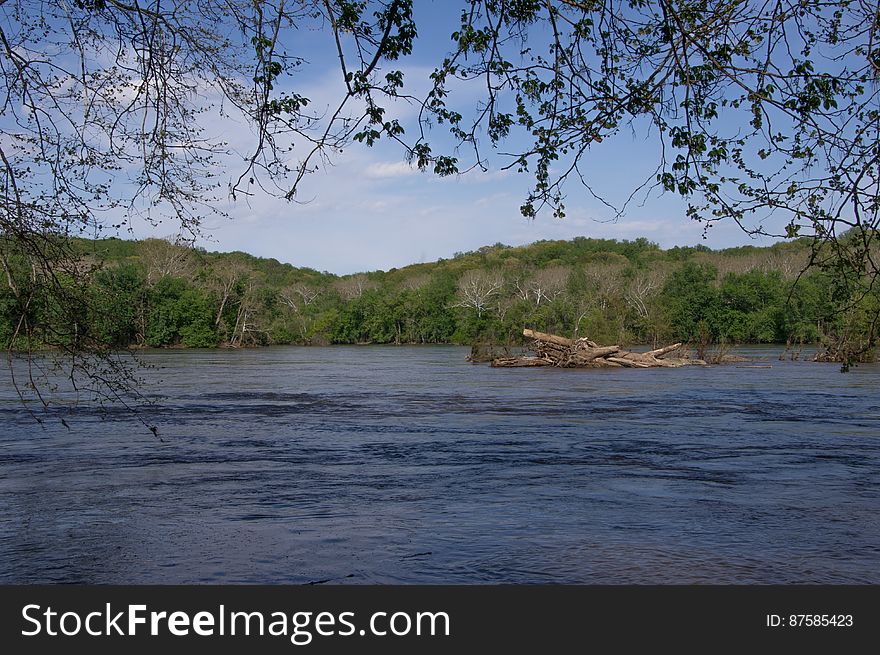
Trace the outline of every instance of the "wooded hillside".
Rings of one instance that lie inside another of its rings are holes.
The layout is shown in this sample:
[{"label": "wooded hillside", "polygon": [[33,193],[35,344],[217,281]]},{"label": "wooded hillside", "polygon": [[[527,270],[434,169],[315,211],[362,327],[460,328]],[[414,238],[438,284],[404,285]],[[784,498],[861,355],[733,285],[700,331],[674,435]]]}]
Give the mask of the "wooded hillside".
[{"label": "wooded hillside", "polygon": [[[807,242],[712,251],[705,247],[662,249],[647,240],[621,241],[578,238],[571,241],[544,241],[517,248],[497,244],[442,260],[378,272],[339,276],[240,253],[211,253],[156,238],[138,242],[113,239],[77,242],[82,266],[91,270],[85,287],[70,285],[69,294],[82,296],[83,314],[75,327],[54,325],[52,302],[31,301],[22,320],[16,297],[6,286],[0,293],[0,343],[24,347],[56,342],[59,334],[113,346],[190,347],[350,343],[522,343],[522,327],[575,338],[586,336],[600,343],[661,345],[678,341],[701,343],[827,343],[856,350],[868,345],[869,319],[879,303],[877,295],[854,299],[843,297],[820,270],[801,274],[811,255]],[[27,286],[29,269],[12,261],[15,285]]]}]

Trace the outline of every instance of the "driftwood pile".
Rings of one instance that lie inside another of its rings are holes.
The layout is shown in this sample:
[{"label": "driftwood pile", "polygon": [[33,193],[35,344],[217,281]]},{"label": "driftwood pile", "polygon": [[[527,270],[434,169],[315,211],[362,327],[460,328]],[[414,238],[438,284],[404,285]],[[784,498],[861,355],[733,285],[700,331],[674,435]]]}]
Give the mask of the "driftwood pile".
[{"label": "driftwood pile", "polygon": [[532,339],[531,349],[535,351],[536,356],[512,357],[500,357],[492,360],[492,367],[513,367],[542,366],[596,368],[613,367],[649,368],[654,367],[679,367],[689,365],[705,365],[706,361],[680,356],[667,356],[682,347],[682,343],[678,343],[642,353],[626,351],[617,346],[601,346],[586,338],[574,340],[559,336],[525,329],[522,335]]}]

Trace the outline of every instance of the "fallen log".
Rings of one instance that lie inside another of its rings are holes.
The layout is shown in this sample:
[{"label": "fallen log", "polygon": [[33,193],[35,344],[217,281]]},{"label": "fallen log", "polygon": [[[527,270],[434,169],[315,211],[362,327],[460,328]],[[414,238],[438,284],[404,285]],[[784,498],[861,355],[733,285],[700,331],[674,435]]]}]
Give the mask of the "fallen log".
[{"label": "fallen log", "polygon": [[629,358],[623,357],[609,357],[606,359],[610,362],[613,362],[625,367],[643,368],[647,368],[651,366],[651,364],[646,363],[634,360]]},{"label": "fallen log", "polygon": [[620,350],[619,346],[613,346],[587,348],[578,350],[572,355],[571,360],[576,363],[586,363],[601,357],[606,357],[615,353]]},{"label": "fallen log", "polygon": [[661,361],[673,367],[677,367],[691,365],[709,366],[709,363],[703,359],[682,357],[683,358],[665,358]]},{"label": "fallen log", "polygon": [[670,360],[660,359],[665,355],[676,350],[682,346],[681,342],[644,353],[627,352],[619,354],[621,357],[646,367],[656,366],[663,367],[670,367],[674,365],[669,363]]},{"label": "fallen log", "polygon": [[563,337],[531,330],[532,329],[523,329],[523,335],[534,340],[544,342],[548,344],[552,344],[566,348],[571,348],[574,342],[570,339]]},{"label": "fallen log", "polygon": [[644,354],[646,355],[657,358],[668,353],[673,351],[679,349],[683,344],[679,342],[674,344],[650,351]]},{"label": "fallen log", "polygon": [[602,346],[586,338],[574,339],[524,328],[523,335],[532,340],[531,348],[536,352],[535,356],[515,357],[499,357],[492,360],[492,367],[515,367],[548,366],[568,368],[578,368],[625,367],[629,368],[678,367],[689,365],[706,365],[705,361],[698,359],[691,359],[686,356],[666,357],[681,348],[682,343],[676,343],[642,353],[621,350],[619,345]]},{"label": "fallen log", "polygon": [[506,357],[493,359],[490,366],[495,367],[519,367],[542,366],[554,366],[553,362],[539,357],[527,357]]}]

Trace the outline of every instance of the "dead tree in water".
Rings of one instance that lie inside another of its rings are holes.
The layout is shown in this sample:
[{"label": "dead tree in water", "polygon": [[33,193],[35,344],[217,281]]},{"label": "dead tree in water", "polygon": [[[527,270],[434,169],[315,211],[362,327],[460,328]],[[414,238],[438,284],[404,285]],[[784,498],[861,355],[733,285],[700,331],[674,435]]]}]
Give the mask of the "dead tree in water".
[{"label": "dead tree in water", "polygon": [[495,358],[492,362],[492,367],[515,367],[540,366],[596,368],[613,367],[647,368],[656,367],[679,367],[692,364],[705,365],[705,361],[684,356],[674,357],[667,356],[682,347],[682,343],[678,343],[641,353],[622,350],[618,345],[602,346],[586,338],[574,340],[556,335],[525,329],[523,335],[534,340],[530,347],[535,351],[536,356]]}]

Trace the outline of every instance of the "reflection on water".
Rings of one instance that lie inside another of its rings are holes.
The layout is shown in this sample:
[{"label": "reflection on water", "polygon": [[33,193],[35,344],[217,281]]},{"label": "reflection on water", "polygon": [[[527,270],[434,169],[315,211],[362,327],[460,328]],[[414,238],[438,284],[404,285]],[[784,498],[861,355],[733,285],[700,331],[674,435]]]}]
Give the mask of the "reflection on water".
[{"label": "reflection on water", "polygon": [[770,360],[773,369],[709,368],[626,370],[493,369],[464,363],[465,349],[442,347],[290,348],[241,351],[150,352],[144,357],[157,368],[146,373],[164,397],[149,413],[165,441],[159,442],[125,410],[102,413],[83,406],[66,416],[71,431],[52,419],[41,429],[19,405],[4,373],[0,387],[0,582],[179,583],[201,582],[482,583],[497,582],[634,583],[880,583],[880,366],[861,366],[844,376],[837,366]]}]

